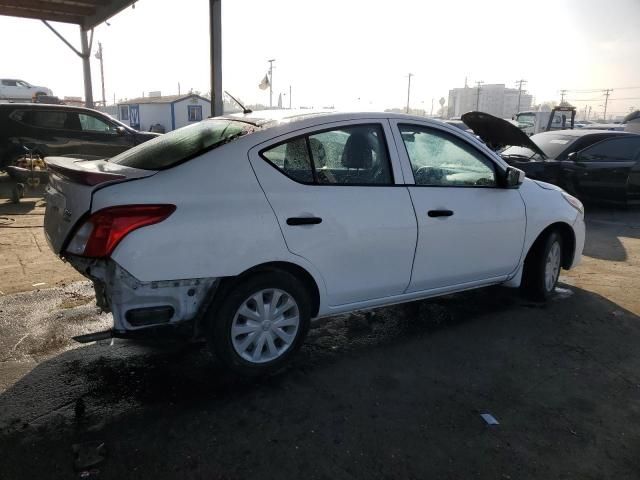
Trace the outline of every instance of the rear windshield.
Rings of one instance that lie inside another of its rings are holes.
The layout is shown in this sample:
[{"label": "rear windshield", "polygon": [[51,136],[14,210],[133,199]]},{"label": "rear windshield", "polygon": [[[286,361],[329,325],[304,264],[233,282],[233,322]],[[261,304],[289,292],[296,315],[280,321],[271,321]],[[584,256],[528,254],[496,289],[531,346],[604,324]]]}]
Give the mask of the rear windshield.
[{"label": "rear windshield", "polygon": [[207,151],[229,142],[241,136],[255,131],[255,127],[246,123],[222,119],[206,120],[168,133],[130,149],[108,160],[118,164],[135,168],[149,170],[160,170],[169,168]]}]

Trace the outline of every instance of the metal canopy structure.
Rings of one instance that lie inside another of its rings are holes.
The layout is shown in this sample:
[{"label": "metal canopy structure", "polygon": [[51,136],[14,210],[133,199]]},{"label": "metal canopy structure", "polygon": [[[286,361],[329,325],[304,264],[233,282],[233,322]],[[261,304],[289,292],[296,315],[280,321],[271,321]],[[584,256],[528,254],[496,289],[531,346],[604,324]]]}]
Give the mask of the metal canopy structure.
[{"label": "metal canopy structure", "polygon": [[[41,20],[82,59],[83,65],[85,96],[85,103],[87,107],[93,107],[93,97],[90,67],[90,58],[94,28],[116,14],[128,7],[135,4],[137,0],[0,0],[0,15],[34,19]],[[210,19],[211,97],[214,116],[222,114],[221,56],[221,0],[209,0]],[[74,47],[48,23],[49,21],[76,24],[80,26],[81,42],[81,52]],[[91,39],[87,35],[87,31],[91,31]]]},{"label": "metal canopy structure", "polygon": [[0,15],[28,18],[76,24],[85,30],[90,30],[129,6],[134,4],[136,0],[0,0]]}]

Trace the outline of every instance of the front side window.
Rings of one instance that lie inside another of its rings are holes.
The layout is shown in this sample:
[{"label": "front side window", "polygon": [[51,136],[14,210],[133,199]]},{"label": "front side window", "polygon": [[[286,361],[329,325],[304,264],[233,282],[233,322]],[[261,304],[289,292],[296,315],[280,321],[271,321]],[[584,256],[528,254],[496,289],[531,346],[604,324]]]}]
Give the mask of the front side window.
[{"label": "front side window", "polygon": [[83,114],[78,115],[82,131],[94,132],[111,133],[116,133],[116,129],[112,124],[108,123],[103,120],[91,115]]},{"label": "front side window", "polygon": [[640,154],[640,139],[633,136],[628,138],[624,137],[618,137],[603,141],[581,151],[579,155],[579,161],[592,162],[604,162],[608,161],[612,162],[631,161],[637,159]]},{"label": "front side window", "polygon": [[120,120],[124,121],[128,121],[129,119],[129,106],[127,105],[124,105],[120,106]]},{"label": "front side window", "polygon": [[202,106],[200,105],[188,105],[188,121],[190,122],[194,122],[201,121],[202,119]]},{"label": "front side window", "polygon": [[15,80],[2,80],[2,84],[5,86],[17,86]]},{"label": "front side window", "polygon": [[412,168],[416,185],[450,187],[460,186],[467,187],[472,186],[491,187],[496,186],[495,168],[492,162],[463,141],[445,132],[425,127],[408,125],[400,125],[400,131]]},{"label": "front side window", "polygon": [[381,126],[377,125],[359,125],[318,132],[297,138],[263,151],[262,156],[280,171],[294,180],[305,183],[344,185],[389,185],[393,183],[393,177]]}]

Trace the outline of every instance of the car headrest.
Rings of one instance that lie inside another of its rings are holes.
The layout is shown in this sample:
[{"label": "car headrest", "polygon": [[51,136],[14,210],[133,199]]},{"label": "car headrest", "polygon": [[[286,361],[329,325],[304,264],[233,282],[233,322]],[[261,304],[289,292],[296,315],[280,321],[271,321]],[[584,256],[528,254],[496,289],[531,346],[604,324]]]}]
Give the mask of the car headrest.
[{"label": "car headrest", "polygon": [[366,135],[362,133],[358,132],[351,135],[346,142],[342,155],[341,161],[343,166],[347,168],[366,169],[371,168],[373,157],[373,151]]}]

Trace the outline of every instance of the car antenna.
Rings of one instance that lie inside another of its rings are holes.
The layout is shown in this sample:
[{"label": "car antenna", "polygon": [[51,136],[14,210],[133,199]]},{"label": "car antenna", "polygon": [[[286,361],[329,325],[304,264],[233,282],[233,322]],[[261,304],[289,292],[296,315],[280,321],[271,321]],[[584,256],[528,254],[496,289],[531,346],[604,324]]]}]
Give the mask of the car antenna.
[{"label": "car antenna", "polygon": [[247,108],[237,99],[233,96],[227,91],[225,91],[223,92],[227,95],[236,103],[242,108],[244,114],[247,114],[252,113],[252,110],[248,108]]}]

